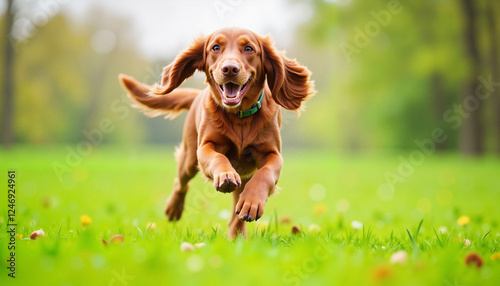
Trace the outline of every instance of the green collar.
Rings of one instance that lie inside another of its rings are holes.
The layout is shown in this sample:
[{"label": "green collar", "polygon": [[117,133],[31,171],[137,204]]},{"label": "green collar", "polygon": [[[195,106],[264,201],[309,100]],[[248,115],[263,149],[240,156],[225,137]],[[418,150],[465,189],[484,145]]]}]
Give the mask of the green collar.
[{"label": "green collar", "polygon": [[259,110],[261,109],[261,103],[264,96],[264,91],[263,91],[256,104],[252,105],[249,109],[241,111],[241,110],[237,112],[238,117],[240,118],[244,118],[250,116],[254,114]]}]

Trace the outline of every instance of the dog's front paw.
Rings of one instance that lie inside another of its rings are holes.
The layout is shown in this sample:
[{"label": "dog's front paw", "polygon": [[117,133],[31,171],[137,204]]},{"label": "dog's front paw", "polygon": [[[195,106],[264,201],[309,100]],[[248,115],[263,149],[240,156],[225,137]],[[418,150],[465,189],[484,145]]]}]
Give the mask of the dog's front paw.
[{"label": "dog's front paw", "polygon": [[240,220],[250,222],[258,219],[263,216],[265,204],[268,196],[268,192],[263,191],[249,190],[242,191],[239,201],[236,205],[236,213]]},{"label": "dog's front paw", "polygon": [[214,177],[214,185],[217,191],[223,192],[224,193],[228,193],[234,191],[237,187],[241,186],[241,179],[239,175],[235,172],[233,171],[229,171],[231,172],[223,172],[219,174]]}]

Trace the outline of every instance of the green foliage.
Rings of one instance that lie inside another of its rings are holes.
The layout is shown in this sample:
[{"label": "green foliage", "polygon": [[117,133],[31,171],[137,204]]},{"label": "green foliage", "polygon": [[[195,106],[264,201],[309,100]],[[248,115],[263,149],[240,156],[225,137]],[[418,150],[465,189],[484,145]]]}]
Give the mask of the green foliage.
[{"label": "green foliage", "polygon": [[[318,91],[318,106],[328,106],[331,126],[329,131],[337,134],[332,137],[323,137],[326,143],[350,149],[379,148],[414,148],[414,139],[428,137],[433,128],[445,129],[449,139],[439,148],[456,149],[459,132],[443,119],[444,112],[460,102],[463,84],[469,73],[469,63],[464,54],[462,14],[456,1],[326,1],[318,0],[313,2],[314,17],[302,27],[299,33],[305,39],[304,44],[315,49],[316,60],[308,63],[319,86]],[[312,129],[314,138],[324,132],[324,125],[312,124],[317,115],[306,118],[301,124]],[[488,35],[479,33],[483,43],[488,44]],[[485,104],[485,109],[494,110],[491,104]],[[487,75],[489,71],[482,69],[481,74]],[[484,127],[491,132],[491,124]],[[487,120],[493,120],[490,113]],[[485,27],[481,21],[479,28]],[[478,13],[485,12],[483,7]]]},{"label": "green foliage", "polygon": [[[318,94],[306,103],[307,109],[298,121],[292,112],[284,112],[283,135],[285,145],[297,147],[310,146],[347,149],[353,151],[377,148],[415,148],[414,139],[428,138],[434,128],[445,129],[448,140],[437,147],[453,151],[458,145],[458,130],[443,119],[444,112],[460,102],[464,79],[469,75],[470,64],[464,54],[462,34],[463,30],[463,16],[456,1],[342,1],[315,0],[306,3],[313,9],[313,16],[298,28],[293,43],[279,49],[286,49],[291,57],[295,57],[312,71]],[[78,23],[61,14],[52,17],[43,25],[37,26],[32,35],[23,42],[16,43],[16,92],[15,129],[17,142],[38,144],[77,143],[86,139],[84,132],[96,129],[103,120],[111,120],[114,131],[103,138],[104,143],[134,144],[139,142],[176,144],[180,141],[183,118],[172,121],[147,118],[132,108],[116,80],[119,73],[129,74],[144,82],[151,84],[159,80],[161,71],[170,60],[154,62],[145,59],[138,51],[131,23],[106,11],[95,9]],[[111,31],[117,38],[116,47],[107,54],[99,54],[90,47],[95,33],[103,29]],[[481,16],[478,22],[481,53],[486,55],[491,41],[485,29],[487,22]],[[485,125],[488,150],[494,149],[494,124]],[[485,102],[484,122],[490,122],[497,112],[491,104]],[[202,75],[188,81],[189,86],[204,87]],[[485,0],[477,4],[480,15],[487,9]],[[485,69],[480,73],[486,75],[490,72]],[[10,39],[2,36],[0,42]],[[179,51],[167,51],[172,55]],[[116,107],[123,111],[116,113]]]}]

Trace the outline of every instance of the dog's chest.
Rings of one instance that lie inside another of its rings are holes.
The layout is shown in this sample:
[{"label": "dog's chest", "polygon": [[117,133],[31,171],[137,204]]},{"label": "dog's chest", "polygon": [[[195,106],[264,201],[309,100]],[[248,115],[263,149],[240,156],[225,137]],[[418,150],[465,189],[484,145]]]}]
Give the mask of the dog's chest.
[{"label": "dog's chest", "polygon": [[232,146],[226,153],[225,155],[229,160],[231,164],[241,177],[245,178],[246,177],[250,177],[257,169],[257,164],[255,160],[254,155],[255,150],[250,146],[242,150],[239,154],[236,146]]}]

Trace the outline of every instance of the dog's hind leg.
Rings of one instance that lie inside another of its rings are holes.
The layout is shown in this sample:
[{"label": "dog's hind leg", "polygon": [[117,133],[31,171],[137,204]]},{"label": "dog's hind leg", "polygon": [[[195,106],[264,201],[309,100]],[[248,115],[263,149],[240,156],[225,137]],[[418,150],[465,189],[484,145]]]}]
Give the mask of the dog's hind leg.
[{"label": "dog's hind leg", "polygon": [[176,156],[178,164],[177,175],[177,179],[175,177],[173,189],[166,202],[164,211],[170,221],[180,220],[184,208],[185,197],[189,187],[189,181],[195,176],[198,171],[197,166],[197,161],[196,152],[191,152],[183,143],[176,151]]}]

